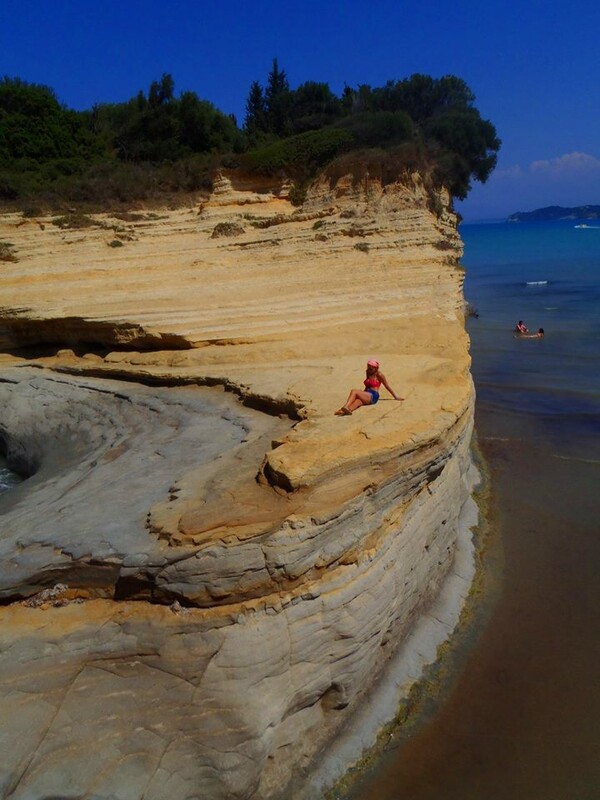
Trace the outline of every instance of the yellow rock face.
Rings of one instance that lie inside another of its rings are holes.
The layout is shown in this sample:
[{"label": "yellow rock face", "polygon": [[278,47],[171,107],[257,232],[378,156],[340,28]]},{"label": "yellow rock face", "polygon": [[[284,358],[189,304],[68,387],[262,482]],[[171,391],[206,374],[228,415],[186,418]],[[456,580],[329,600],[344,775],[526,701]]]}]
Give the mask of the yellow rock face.
[{"label": "yellow rock face", "polygon": [[[79,367],[235,384],[243,394],[280,404],[282,412],[295,404],[304,420],[266,459],[270,474],[287,489],[311,487],[380,457],[386,459],[440,435],[463,414],[471,398],[467,341],[462,322],[462,270],[456,265],[462,249],[452,213],[433,214],[418,177],[383,187],[375,180],[354,187],[347,176],[331,187],[323,181],[313,187],[303,208],[293,208],[280,187],[250,185],[247,179],[222,175],[213,196],[199,208],[129,215],[129,221],[102,215],[93,218],[101,228],[61,229],[47,219],[25,222],[19,214],[2,217],[0,238],[14,244],[18,262],[4,264],[0,276],[0,328],[15,343],[62,342],[65,347],[87,341],[109,348],[150,349],[151,353],[112,352],[100,362],[89,356]],[[332,417],[352,388],[362,388],[366,359],[376,356],[391,385],[406,400],[397,404],[383,390],[381,403],[346,418]],[[59,357],[55,363],[71,363],[68,357]],[[192,345],[190,351],[171,350]]]}]

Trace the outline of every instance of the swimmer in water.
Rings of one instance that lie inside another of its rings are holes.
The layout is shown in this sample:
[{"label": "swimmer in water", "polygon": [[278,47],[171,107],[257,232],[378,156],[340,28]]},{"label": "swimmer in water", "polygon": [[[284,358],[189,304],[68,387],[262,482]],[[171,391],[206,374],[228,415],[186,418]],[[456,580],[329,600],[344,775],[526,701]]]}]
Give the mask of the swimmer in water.
[{"label": "swimmer in water", "polygon": [[517,338],[544,338],[545,333],[543,328],[539,328],[537,332],[533,333],[522,334]]},{"label": "swimmer in water", "polygon": [[528,329],[527,327],[521,319],[516,325],[515,328],[515,333],[519,334],[520,335],[528,334]]}]

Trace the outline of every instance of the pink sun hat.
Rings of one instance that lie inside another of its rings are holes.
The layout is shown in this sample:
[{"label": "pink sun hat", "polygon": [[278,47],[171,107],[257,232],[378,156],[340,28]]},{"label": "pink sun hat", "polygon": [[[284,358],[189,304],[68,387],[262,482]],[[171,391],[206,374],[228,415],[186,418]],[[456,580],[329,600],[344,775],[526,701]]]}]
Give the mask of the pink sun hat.
[{"label": "pink sun hat", "polygon": [[367,361],[367,365],[370,366],[378,368],[380,366],[379,362],[375,359],[370,359]]}]

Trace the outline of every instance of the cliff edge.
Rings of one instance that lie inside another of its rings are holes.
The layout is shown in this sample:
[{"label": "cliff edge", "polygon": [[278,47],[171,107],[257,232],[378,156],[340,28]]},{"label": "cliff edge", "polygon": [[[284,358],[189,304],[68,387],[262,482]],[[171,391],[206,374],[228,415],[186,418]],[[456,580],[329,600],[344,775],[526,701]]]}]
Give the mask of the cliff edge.
[{"label": "cliff edge", "polygon": [[[461,244],[447,193],[428,191],[417,173],[386,183],[373,176],[323,176],[311,186],[300,209],[289,203],[286,185],[223,171],[202,206],[166,212],[94,216],[87,228],[60,227],[49,217],[26,219],[16,213],[0,217],[0,239],[10,242],[15,258],[1,270],[0,439],[10,462],[32,476],[0,499],[3,565],[0,571],[0,595],[4,598],[1,657],[4,751],[12,754],[0,771],[3,796],[17,799],[71,793],[104,797],[278,798],[300,784],[359,706],[388,659],[435,600],[454,563],[461,510],[467,501],[474,396],[462,312]],[[333,416],[352,387],[361,387],[365,360],[375,355],[402,402],[387,398],[348,417]]]}]

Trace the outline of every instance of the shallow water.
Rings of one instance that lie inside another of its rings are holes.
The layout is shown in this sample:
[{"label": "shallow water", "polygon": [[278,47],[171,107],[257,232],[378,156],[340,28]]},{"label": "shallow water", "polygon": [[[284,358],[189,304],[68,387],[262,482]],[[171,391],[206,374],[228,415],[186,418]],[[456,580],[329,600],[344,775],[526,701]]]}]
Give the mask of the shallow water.
[{"label": "shallow water", "polygon": [[14,487],[21,482],[22,478],[8,468],[5,457],[0,454],[0,493]]},{"label": "shallow water", "polygon": [[[489,507],[495,533],[483,554],[484,594],[466,635],[457,636],[445,663],[451,674],[440,680],[440,695],[424,704],[420,717],[398,731],[380,762],[347,795],[355,800],[439,800],[590,800],[600,797],[600,691],[597,677],[600,660],[600,499],[600,406],[599,367],[600,230],[573,229],[573,222],[536,226],[464,226],[467,299],[479,310],[480,317],[469,321],[477,398],[476,425],[480,447],[489,467],[492,491]],[[517,320],[548,330],[544,340],[515,340],[510,332]],[[547,284],[527,285],[545,279]]]},{"label": "shallow water", "polygon": [[541,430],[520,424],[518,437],[510,436],[510,420],[484,414],[477,417],[480,445],[491,468],[492,489],[491,512],[501,536],[484,556],[491,586],[499,576],[495,572],[501,564],[499,595],[492,592],[482,602],[492,602],[489,618],[466,637],[462,646],[467,652],[454,654],[454,673],[435,712],[430,701],[420,725],[402,731],[380,763],[350,795],[353,799],[468,800],[557,800],[597,798],[600,785],[600,694],[598,687],[600,600],[600,539],[597,526],[600,465],[566,458],[544,444],[538,446]]}]

